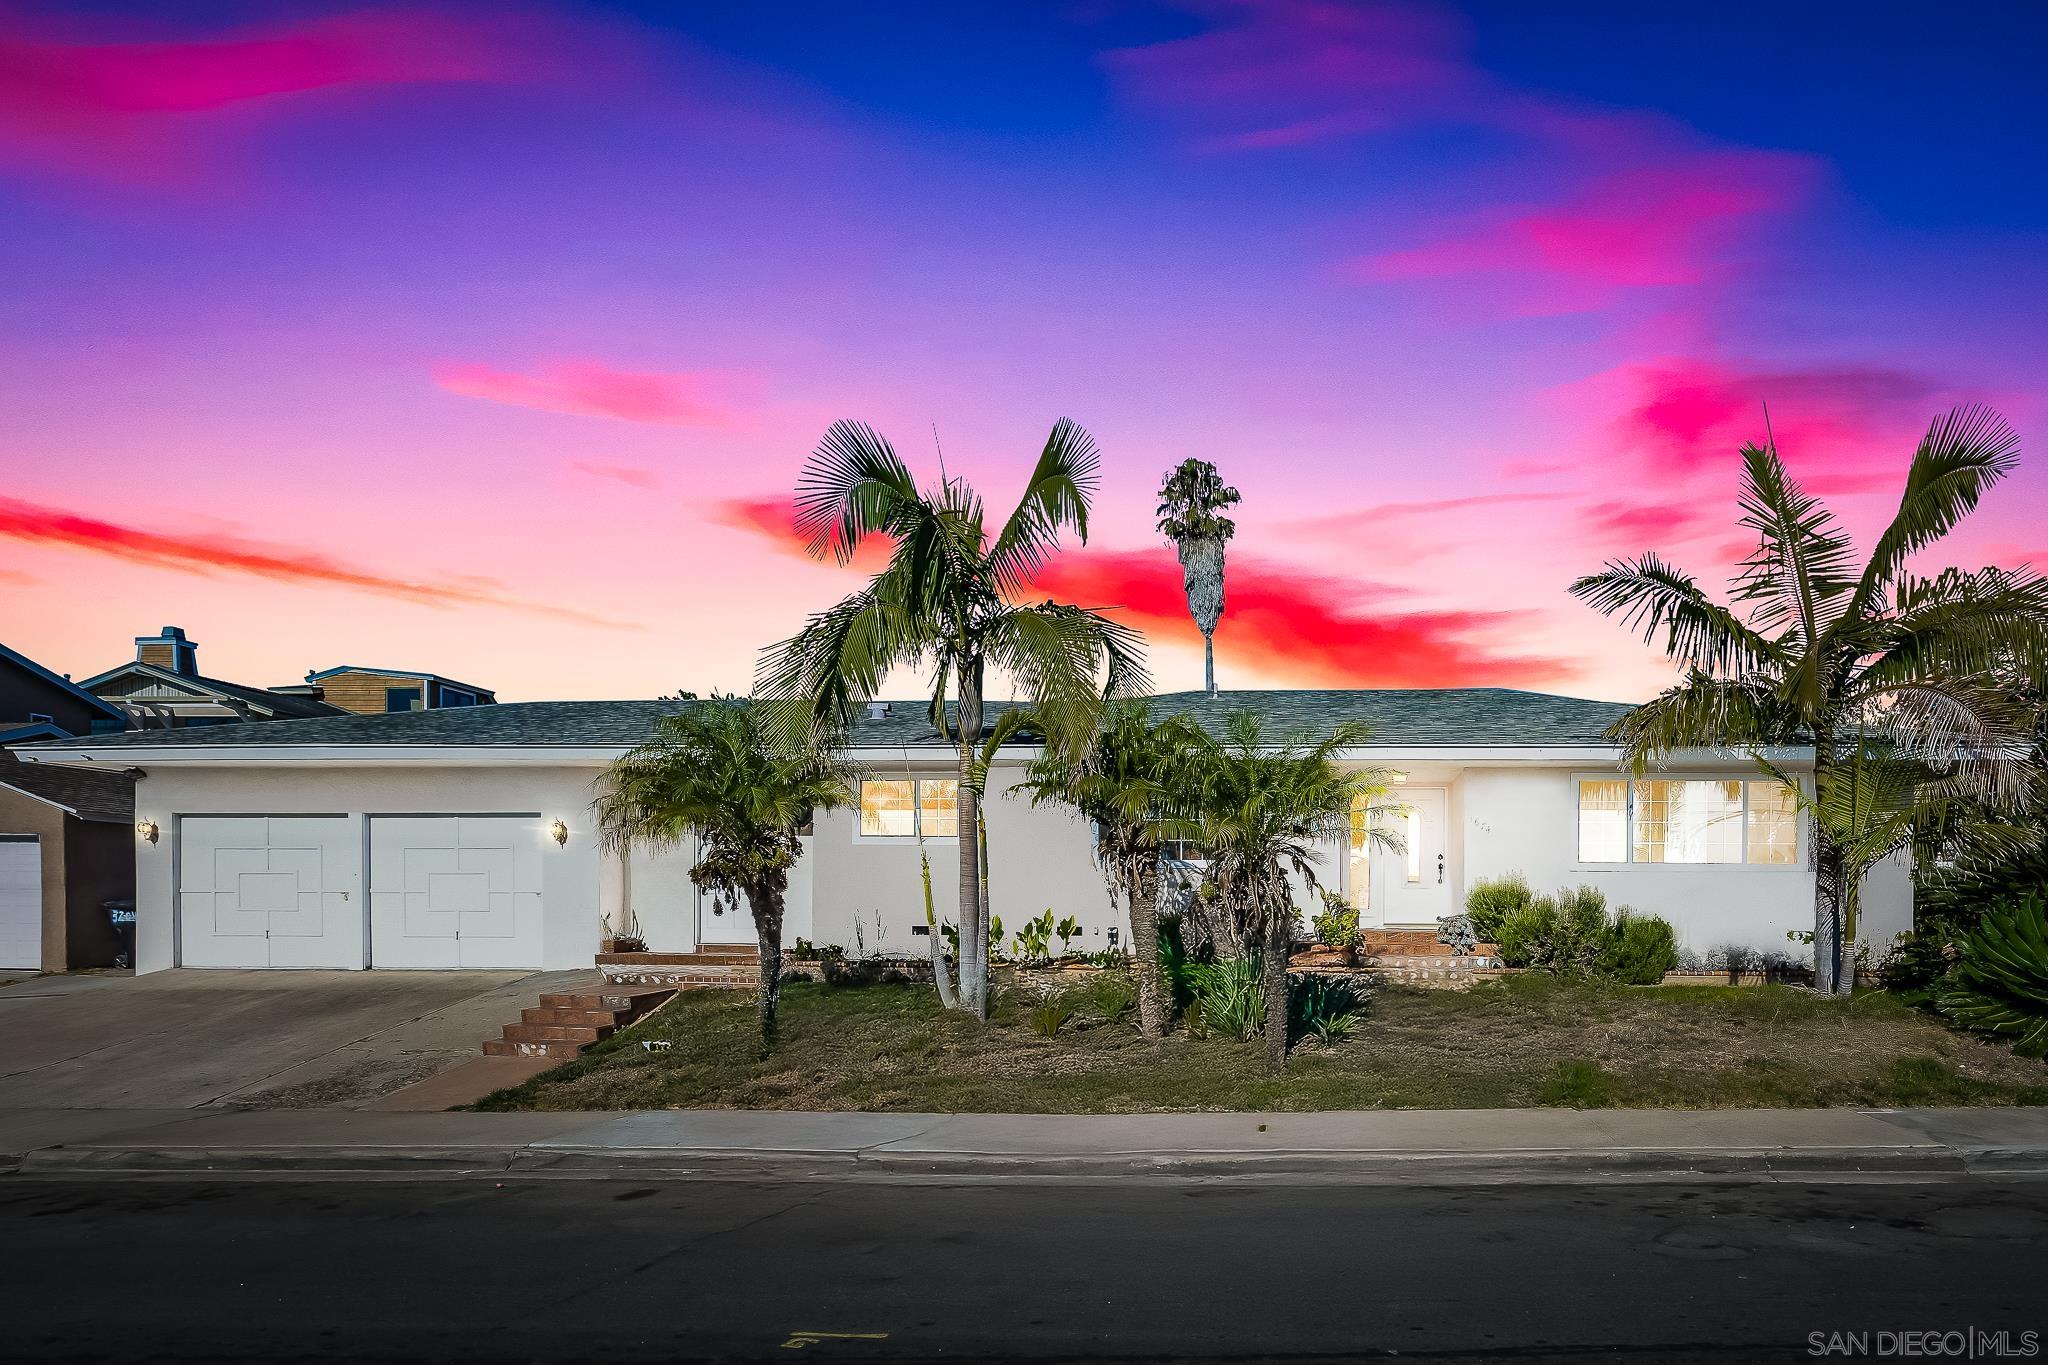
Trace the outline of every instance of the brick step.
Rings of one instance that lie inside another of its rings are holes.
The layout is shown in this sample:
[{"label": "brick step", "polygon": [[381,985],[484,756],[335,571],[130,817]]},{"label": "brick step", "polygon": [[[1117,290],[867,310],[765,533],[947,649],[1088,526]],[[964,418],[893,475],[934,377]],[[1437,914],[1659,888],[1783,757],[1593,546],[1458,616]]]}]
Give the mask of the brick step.
[{"label": "brick step", "polygon": [[584,1044],[565,1042],[515,1042],[504,1040],[489,1040],[482,1045],[483,1054],[491,1056],[535,1056],[567,1061],[579,1057],[584,1049]]},{"label": "brick step", "polygon": [[574,1042],[588,1045],[610,1037],[616,1030],[616,1026],[609,1022],[601,1026],[584,1026],[524,1023],[503,1025],[503,1039],[512,1042]]},{"label": "brick step", "polygon": [[743,966],[758,967],[759,955],[754,949],[740,951],[704,951],[666,953],[599,954],[595,961],[601,966],[634,966],[661,967],[693,965],[733,968]]},{"label": "brick step", "polygon": [[540,1007],[522,1009],[521,1023],[532,1025],[571,1025],[595,1027],[612,1025],[618,1022],[618,1011],[610,1009],[570,1009]]}]

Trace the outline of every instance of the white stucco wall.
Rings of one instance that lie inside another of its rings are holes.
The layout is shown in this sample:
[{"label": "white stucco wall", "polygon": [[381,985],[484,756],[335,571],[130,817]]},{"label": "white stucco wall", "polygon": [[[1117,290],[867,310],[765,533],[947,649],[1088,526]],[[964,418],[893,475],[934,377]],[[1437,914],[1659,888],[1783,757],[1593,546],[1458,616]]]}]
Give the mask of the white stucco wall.
[{"label": "white stucco wall", "polygon": [[[137,838],[137,972],[153,972],[176,965],[174,931],[177,819],[191,815],[343,815],[355,826],[354,847],[367,847],[363,824],[368,814],[461,814],[537,813],[545,820],[561,819],[570,831],[564,846],[545,843],[542,856],[542,967],[549,969],[589,966],[597,947],[606,881],[589,810],[596,770],[514,765],[472,768],[401,765],[358,767],[329,764],[317,766],[259,765],[218,768],[166,765],[148,769],[136,788],[137,819],[156,822],[162,834],[153,846]],[[368,894],[355,895],[367,923]]]}]

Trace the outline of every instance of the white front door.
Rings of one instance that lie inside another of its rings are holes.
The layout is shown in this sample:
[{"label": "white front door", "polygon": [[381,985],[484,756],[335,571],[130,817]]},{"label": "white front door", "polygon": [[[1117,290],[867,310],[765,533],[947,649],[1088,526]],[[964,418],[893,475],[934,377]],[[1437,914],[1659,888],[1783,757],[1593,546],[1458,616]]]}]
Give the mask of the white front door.
[{"label": "white front door", "polygon": [[726,894],[700,889],[697,894],[697,944],[702,945],[733,944],[756,945],[758,937],[747,898],[741,893]]},{"label": "white front door", "polygon": [[1398,788],[1381,803],[1380,820],[1403,839],[1402,851],[1372,850],[1371,902],[1378,924],[1396,927],[1434,927],[1439,919],[1454,913],[1446,844],[1447,793],[1441,788]]},{"label": "white front door", "polygon": [[362,968],[362,903],[357,898],[360,859],[347,818],[336,816],[186,816],[178,821],[177,898],[181,965],[195,967]]},{"label": "white front door", "polygon": [[41,887],[41,849],[39,836],[27,834],[0,834],[0,968],[40,969],[42,908]]},{"label": "white front door", "polygon": [[542,966],[542,842],[546,836],[539,815],[486,815],[478,816],[370,816],[371,965],[378,968],[423,969],[504,969]]}]

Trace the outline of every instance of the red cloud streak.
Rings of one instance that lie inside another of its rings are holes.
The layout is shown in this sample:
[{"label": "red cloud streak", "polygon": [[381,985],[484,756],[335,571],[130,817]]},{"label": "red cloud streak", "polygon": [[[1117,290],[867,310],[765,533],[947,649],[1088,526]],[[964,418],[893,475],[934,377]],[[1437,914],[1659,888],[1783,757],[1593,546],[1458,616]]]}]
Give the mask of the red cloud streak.
[{"label": "red cloud streak", "polygon": [[433,607],[486,606],[538,613],[588,624],[612,626],[618,624],[569,609],[523,602],[470,586],[413,582],[382,575],[315,555],[301,554],[231,537],[172,534],[114,523],[72,512],[0,497],[0,538],[70,547],[140,564],[194,573],[236,573],[300,584],[355,589]]},{"label": "red cloud streak", "polygon": [[708,373],[660,373],[620,370],[595,361],[568,361],[549,366],[531,376],[475,363],[443,362],[433,368],[434,379],[442,389],[467,397],[565,414],[600,417],[638,423],[701,426],[729,426],[732,417],[705,401],[703,393],[718,377]]}]

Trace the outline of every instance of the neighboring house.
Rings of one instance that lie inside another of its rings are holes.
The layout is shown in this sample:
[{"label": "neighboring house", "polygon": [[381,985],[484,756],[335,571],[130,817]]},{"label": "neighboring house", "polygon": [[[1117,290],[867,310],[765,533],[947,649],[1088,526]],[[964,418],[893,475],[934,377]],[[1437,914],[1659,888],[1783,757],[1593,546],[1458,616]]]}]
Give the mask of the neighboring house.
[{"label": "neighboring house", "polygon": [[113,963],[118,947],[104,907],[109,899],[132,899],[134,886],[133,779],[116,770],[102,772],[20,763],[8,752],[0,750],[0,968],[28,968],[55,971]]},{"label": "neighboring house", "polygon": [[127,727],[127,717],[119,707],[92,694],[89,690],[0,644],[0,745],[32,739],[43,739],[120,730]]},{"label": "neighboring house", "polygon": [[[607,856],[592,829],[591,798],[605,765],[650,734],[665,702],[543,702],[48,742],[23,751],[33,761],[104,770],[141,768],[135,845],[140,971],[185,966],[570,968],[590,964],[604,923],[637,930],[656,951],[754,941],[746,914],[699,895],[688,880],[691,850]],[[1786,933],[1811,927],[1814,883],[1803,818],[1744,756],[1695,751],[1636,781],[1603,733],[1625,706],[1502,689],[1181,693],[1156,699],[1158,713],[1187,712],[1211,727],[1239,708],[1264,714],[1275,734],[1360,719],[1373,725],[1373,741],[1344,758],[1400,773],[1388,814],[1408,837],[1405,853],[1368,855],[1354,840],[1323,849],[1321,880],[1360,905],[1367,924],[1427,926],[1458,909],[1474,880],[1519,871],[1540,889],[1584,882],[1673,923],[1686,946],[1796,952]],[[852,753],[868,770],[855,808],[818,814],[792,882],[785,940],[918,951],[924,915],[919,851],[927,853],[940,915],[955,919],[956,796],[949,750],[919,701],[874,704],[852,732]],[[1048,908],[1080,918],[1091,951],[1126,927],[1091,859],[1091,828],[1073,814],[1011,797],[1032,748],[1009,746],[991,764],[987,813],[992,908],[1013,925]],[[1910,923],[1910,884],[1891,869],[1865,891],[1864,934],[1881,946]],[[1776,753],[1794,772],[1811,765],[1809,750]]]},{"label": "neighboring house", "polygon": [[337,709],[356,714],[369,715],[496,704],[496,697],[491,691],[429,673],[345,665],[307,674],[306,687]]},{"label": "neighboring house", "polygon": [[267,689],[227,681],[202,674],[197,666],[197,645],[177,626],[166,626],[155,636],[137,637],[135,659],[83,681],[80,686],[122,710],[137,729],[200,727],[236,723],[338,716],[346,712],[323,701],[315,688]]}]

